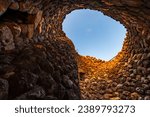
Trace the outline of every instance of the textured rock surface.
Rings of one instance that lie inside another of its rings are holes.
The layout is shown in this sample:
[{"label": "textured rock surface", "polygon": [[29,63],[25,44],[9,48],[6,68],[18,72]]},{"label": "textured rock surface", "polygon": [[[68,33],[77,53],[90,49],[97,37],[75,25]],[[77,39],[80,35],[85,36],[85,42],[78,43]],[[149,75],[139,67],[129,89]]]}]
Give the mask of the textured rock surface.
[{"label": "textured rock surface", "polygon": [[[128,1],[122,0],[14,0],[0,0],[0,80],[0,98],[3,99],[80,99],[80,90],[81,88],[81,95],[82,99],[150,99],[150,21],[150,4],[149,0],[132,0]],[[86,8],[100,11],[124,25],[127,30],[127,34],[121,52],[114,58],[110,61],[106,62],[89,57],[85,57],[79,56],[76,52],[73,44],[66,36],[62,30],[62,22],[67,14],[76,9],[82,9]],[[78,71],[79,67],[80,85],[80,89],[79,90]]]}]

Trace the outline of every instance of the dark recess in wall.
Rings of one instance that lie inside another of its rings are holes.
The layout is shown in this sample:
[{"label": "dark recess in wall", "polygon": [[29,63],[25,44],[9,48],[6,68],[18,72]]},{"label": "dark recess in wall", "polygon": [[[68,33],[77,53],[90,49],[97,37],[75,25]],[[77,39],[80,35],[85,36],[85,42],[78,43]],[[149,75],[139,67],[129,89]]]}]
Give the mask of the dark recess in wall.
[{"label": "dark recess in wall", "polygon": [[1,23],[6,22],[14,22],[22,24],[32,24],[33,22],[33,18],[34,20],[35,16],[27,13],[28,12],[22,12],[17,10],[7,9],[7,11],[1,16],[0,17],[0,21]]}]

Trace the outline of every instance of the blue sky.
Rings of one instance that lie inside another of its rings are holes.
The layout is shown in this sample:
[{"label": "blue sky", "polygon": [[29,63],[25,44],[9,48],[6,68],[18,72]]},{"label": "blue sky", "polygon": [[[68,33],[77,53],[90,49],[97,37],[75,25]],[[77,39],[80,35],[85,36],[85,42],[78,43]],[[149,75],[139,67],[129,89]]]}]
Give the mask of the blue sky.
[{"label": "blue sky", "polygon": [[71,13],[67,15],[63,23],[63,30],[66,34],[73,42],[79,54],[83,55],[87,55],[91,56],[104,60],[109,60],[116,56],[119,51],[121,50],[124,39],[126,34],[126,30],[123,25],[109,17],[102,14],[101,12],[93,10],[83,9],[81,10],[75,10],[71,12]]}]

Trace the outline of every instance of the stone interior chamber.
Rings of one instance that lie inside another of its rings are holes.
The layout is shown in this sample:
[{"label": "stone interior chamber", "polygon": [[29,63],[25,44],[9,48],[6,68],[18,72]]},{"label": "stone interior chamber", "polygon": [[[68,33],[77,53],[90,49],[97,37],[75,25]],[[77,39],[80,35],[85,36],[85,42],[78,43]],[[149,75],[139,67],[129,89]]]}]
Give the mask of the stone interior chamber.
[{"label": "stone interior chamber", "polygon": [[[128,1],[124,0],[0,0],[0,99],[150,99],[150,24],[150,0],[132,0]],[[88,9],[101,11],[103,13],[124,25],[127,30],[127,32],[122,49],[118,54],[118,55],[108,62],[89,57],[81,56],[76,52],[73,44],[71,41],[62,30],[62,24],[65,16],[75,9]]]}]

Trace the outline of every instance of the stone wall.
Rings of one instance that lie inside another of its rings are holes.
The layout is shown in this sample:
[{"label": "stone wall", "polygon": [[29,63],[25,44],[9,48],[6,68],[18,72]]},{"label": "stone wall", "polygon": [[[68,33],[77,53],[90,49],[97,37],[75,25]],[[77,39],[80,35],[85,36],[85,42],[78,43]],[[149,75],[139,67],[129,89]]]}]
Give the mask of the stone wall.
[{"label": "stone wall", "polygon": [[[128,1],[124,0],[0,0],[0,99],[80,99],[80,93],[78,75],[78,67],[77,62],[81,62],[70,39],[68,39],[62,29],[62,22],[67,14],[76,9],[91,9],[100,11],[124,25],[128,31],[122,49],[115,58],[108,62],[98,63],[98,71],[94,70],[93,72],[97,74],[94,78],[89,78],[80,81],[81,95],[82,99],[150,99],[150,47],[149,49],[150,41],[150,14],[149,16],[150,8],[150,0],[132,0]],[[109,88],[109,91],[105,90]]]}]

